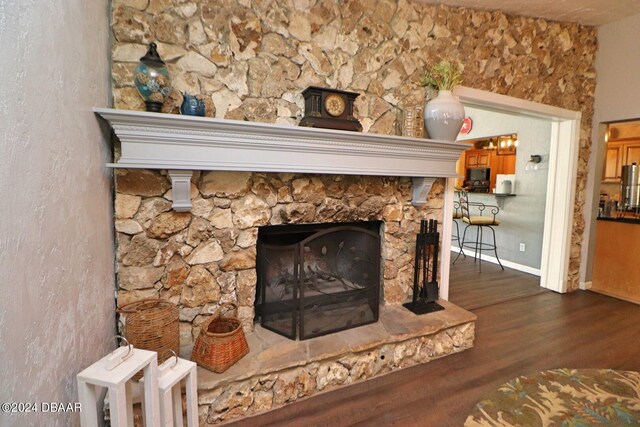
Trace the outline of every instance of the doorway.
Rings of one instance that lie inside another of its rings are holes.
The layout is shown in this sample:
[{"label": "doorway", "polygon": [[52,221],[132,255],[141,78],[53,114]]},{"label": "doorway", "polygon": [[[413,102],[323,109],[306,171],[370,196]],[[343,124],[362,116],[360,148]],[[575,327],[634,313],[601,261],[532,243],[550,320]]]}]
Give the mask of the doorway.
[{"label": "doorway", "polygon": [[[550,142],[548,162],[548,175],[540,269],[540,287],[563,293],[567,291],[567,276],[569,264],[570,244],[573,221],[573,210],[577,169],[577,156],[579,141],[579,126],[581,113],[480,90],[458,86],[454,92],[465,105],[521,116],[548,120],[550,124]],[[452,221],[455,178],[447,180],[443,213],[443,235],[441,267],[441,285],[440,294],[442,299],[449,299],[450,257]]]}]

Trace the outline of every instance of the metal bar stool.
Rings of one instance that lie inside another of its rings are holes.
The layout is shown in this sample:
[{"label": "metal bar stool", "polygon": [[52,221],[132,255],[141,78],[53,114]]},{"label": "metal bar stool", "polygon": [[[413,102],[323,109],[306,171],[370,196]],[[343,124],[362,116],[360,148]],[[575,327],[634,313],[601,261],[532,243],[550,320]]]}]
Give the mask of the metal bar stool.
[{"label": "metal bar stool", "polygon": [[[501,223],[496,217],[500,210],[496,205],[488,205],[478,202],[469,202],[467,192],[459,191],[459,200],[462,219],[467,225],[464,230],[462,239],[461,248],[465,248],[474,249],[474,261],[479,258],[479,267],[480,273],[482,261],[481,256],[483,250],[492,250],[502,270],[504,270],[497,253],[497,248],[495,236],[495,231],[493,227],[497,226]],[[468,229],[473,226],[477,229],[475,242],[467,242],[466,239]],[[483,231],[486,227],[491,231],[493,239],[493,243],[488,243],[483,240]],[[479,215],[470,215],[470,207],[478,211]],[[483,215],[484,211],[488,209],[491,215]],[[454,265],[460,255],[460,252],[453,262]]]},{"label": "metal bar stool", "polygon": [[454,210],[453,217],[452,221],[456,229],[455,235],[452,234],[452,241],[456,241],[458,245],[459,250],[459,254],[461,253],[466,259],[466,254],[464,254],[460,238],[459,225],[457,221],[458,219],[462,219],[462,216],[459,201],[454,201],[453,204]]}]

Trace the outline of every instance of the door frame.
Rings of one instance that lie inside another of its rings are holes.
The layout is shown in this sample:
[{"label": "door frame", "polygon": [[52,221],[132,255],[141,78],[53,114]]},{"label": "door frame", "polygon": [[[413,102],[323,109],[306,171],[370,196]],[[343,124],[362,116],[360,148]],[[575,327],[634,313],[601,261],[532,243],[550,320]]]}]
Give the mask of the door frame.
[{"label": "door frame", "polygon": [[[540,286],[561,293],[568,292],[568,274],[571,245],[579,150],[581,112],[561,108],[482,90],[457,85],[453,92],[464,104],[479,108],[492,110],[499,112],[544,119],[551,122],[551,132],[550,151],[542,250]],[[456,178],[447,178],[444,200],[440,298],[447,300],[449,295],[449,274],[451,250],[451,237],[454,187]]]}]

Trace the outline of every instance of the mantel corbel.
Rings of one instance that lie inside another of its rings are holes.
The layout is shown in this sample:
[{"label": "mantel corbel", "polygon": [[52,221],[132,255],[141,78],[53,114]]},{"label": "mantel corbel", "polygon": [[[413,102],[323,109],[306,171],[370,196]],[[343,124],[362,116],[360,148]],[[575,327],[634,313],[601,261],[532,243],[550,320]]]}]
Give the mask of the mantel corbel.
[{"label": "mantel corbel", "polygon": [[426,205],[428,195],[437,177],[413,177],[412,179],[413,183],[412,188],[412,205],[419,207]]},{"label": "mantel corbel", "polygon": [[193,171],[189,170],[169,170],[168,173],[171,179],[172,185],[172,198],[173,200],[172,207],[175,211],[182,212],[188,211],[192,208],[191,193],[191,179],[193,175]]}]

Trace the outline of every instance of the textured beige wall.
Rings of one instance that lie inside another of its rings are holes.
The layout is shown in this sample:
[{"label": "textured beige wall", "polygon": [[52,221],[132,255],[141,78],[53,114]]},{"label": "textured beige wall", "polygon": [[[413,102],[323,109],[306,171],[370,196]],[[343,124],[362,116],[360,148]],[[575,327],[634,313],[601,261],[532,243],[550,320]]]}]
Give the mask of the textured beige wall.
[{"label": "textured beige wall", "polygon": [[[104,166],[111,156],[109,144],[91,108],[109,105],[109,10],[107,1],[89,2],[79,0],[23,2],[1,0],[0,5],[0,50],[6,57],[0,66],[0,258],[0,402],[77,402],[76,373],[104,355],[114,344],[114,287],[110,172]],[[0,426],[58,426],[79,425],[79,413],[48,413],[12,414],[0,412]]]},{"label": "textured beige wall", "polygon": [[301,91],[309,85],[336,87],[361,93],[356,106],[358,116],[367,132],[395,133],[395,122],[401,103],[424,99],[424,90],[415,83],[427,64],[444,57],[460,60],[464,65],[464,85],[582,112],[579,165],[569,280],[570,289],[577,289],[582,236],[584,228],[583,207],[585,196],[586,170],[590,152],[595,80],[594,59],[597,43],[595,29],[576,25],[467,9],[425,5],[405,0],[338,1],[320,0],[246,1],[116,0],[113,9],[113,67],[114,101],[117,108],[143,109],[143,104],[132,85],[132,71],[150,41],[156,40],[174,78],[174,91],[165,106],[166,112],[176,112],[181,99],[180,90],[205,96],[209,115],[234,119],[295,124],[302,114]]}]

